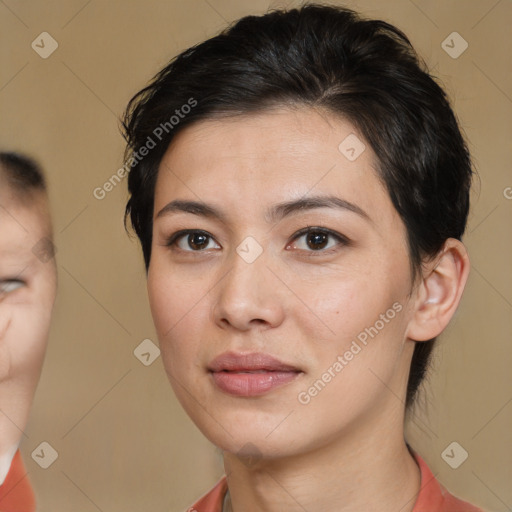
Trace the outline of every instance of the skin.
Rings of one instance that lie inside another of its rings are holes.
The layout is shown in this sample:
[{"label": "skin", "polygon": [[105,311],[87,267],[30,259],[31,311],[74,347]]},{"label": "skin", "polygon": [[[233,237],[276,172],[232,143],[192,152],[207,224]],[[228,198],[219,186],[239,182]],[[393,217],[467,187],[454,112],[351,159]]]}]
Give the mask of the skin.
[{"label": "skin", "polygon": [[12,458],[22,437],[35,391],[40,375],[48,339],[51,315],[56,293],[56,273],[55,260],[43,261],[32,252],[32,248],[43,238],[52,238],[51,225],[46,196],[40,192],[35,192],[21,198],[12,193],[8,185],[2,182],[0,186],[0,473],[0,483],[4,479]]},{"label": "skin", "polygon": [[[463,244],[450,238],[438,256],[425,264],[417,280],[412,281],[405,227],[375,171],[376,157],[369,147],[352,163],[337,148],[351,132],[365,142],[351,123],[318,110],[285,108],[255,115],[203,121],[187,127],[176,136],[161,162],[155,193],[152,255],[148,271],[148,294],[166,371],[180,403],[205,436],[224,451],[224,462],[234,511],[411,511],[420,485],[420,472],[405,443],[403,433],[406,386],[415,340],[423,341],[440,334],[455,311],[467,277],[469,262]],[[225,351],[266,353],[301,370],[296,379],[262,396],[246,398],[227,395],[215,385],[207,365]],[[327,371],[359,335],[398,302],[403,308],[306,406],[297,398]],[[358,207],[364,215],[345,209],[323,207],[295,212],[277,221],[265,217],[267,209],[280,202],[332,194]],[[172,200],[204,201],[222,212],[223,220],[183,211],[158,213]],[[328,228],[349,240],[341,243],[332,236],[321,251],[296,232],[308,226]],[[247,263],[235,250],[248,235],[254,238],[264,251],[253,263]],[[203,230],[211,236],[200,250],[185,235],[168,247],[169,237],[181,229]]]}]

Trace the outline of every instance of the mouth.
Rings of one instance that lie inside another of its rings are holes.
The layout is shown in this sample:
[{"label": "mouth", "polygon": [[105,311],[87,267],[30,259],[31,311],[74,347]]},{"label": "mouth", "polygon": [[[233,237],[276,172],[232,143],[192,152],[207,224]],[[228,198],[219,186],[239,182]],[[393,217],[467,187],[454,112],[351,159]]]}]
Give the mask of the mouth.
[{"label": "mouth", "polygon": [[210,364],[208,369],[216,386],[222,391],[228,394],[241,397],[251,397],[263,395],[294,380],[303,373],[299,368],[285,363],[269,355],[260,353],[240,354],[227,352],[214,359]]}]

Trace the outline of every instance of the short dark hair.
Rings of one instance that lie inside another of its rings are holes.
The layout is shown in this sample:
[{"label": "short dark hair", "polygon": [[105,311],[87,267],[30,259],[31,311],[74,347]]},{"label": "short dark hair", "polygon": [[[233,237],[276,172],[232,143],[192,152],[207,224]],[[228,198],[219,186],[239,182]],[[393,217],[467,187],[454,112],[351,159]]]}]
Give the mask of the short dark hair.
[{"label": "short dark hair", "polygon": [[[146,268],[150,263],[155,184],[160,163],[167,148],[176,134],[192,123],[208,119],[254,113],[281,106],[305,106],[318,107],[349,120],[369,143],[377,157],[377,171],[406,227],[413,278],[417,276],[423,260],[435,256],[449,237],[460,239],[464,233],[468,214],[472,167],[469,152],[446,94],[433,78],[403,32],[383,20],[367,20],[348,8],[315,4],[309,4],[297,9],[272,11],[264,15],[243,17],[218,35],[182,52],[154,77],[151,83],[130,100],[124,115],[124,135],[127,141],[126,160],[131,159],[131,171],[128,179],[129,197],[125,212],[141,242]],[[415,344],[408,384],[406,406],[410,406],[427,369],[435,339]],[[159,143],[142,159],[138,158],[138,150],[157,137]],[[169,123],[170,116],[186,112],[174,123]],[[192,98],[195,103],[194,108],[184,108]]]},{"label": "short dark hair", "polygon": [[46,192],[46,182],[41,166],[33,159],[20,153],[14,152],[0,152],[0,179],[3,178],[13,191],[19,195],[22,195],[30,192],[37,191]]}]

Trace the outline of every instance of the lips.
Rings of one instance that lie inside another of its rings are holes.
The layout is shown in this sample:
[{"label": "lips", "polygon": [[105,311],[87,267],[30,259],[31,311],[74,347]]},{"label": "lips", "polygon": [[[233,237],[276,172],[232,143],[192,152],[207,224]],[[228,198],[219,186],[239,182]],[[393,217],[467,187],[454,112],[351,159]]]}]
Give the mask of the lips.
[{"label": "lips", "polygon": [[260,353],[240,354],[228,352],[219,356],[212,361],[208,368],[217,387],[230,395],[245,397],[260,396],[288,383],[298,377],[302,372],[299,368],[292,366],[266,354]]}]

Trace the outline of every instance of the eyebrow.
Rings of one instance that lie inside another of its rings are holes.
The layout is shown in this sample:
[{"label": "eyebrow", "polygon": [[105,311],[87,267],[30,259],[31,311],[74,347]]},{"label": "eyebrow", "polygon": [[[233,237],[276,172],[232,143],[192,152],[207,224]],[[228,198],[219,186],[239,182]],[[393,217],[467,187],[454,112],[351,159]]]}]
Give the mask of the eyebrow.
[{"label": "eyebrow", "polygon": [[[371,221],[370,216],[361,208],[355,204],[336,196],[328,195],[330,196],[312,196],[284,202],[276,204],[267,210],[265,218],[268,223],[275,223],[286,217],[298,212],[306,211],[321,208],[339,209],[349,211],[358,215],[366,220]],[[226,224],[226,217],[223,212],[214,206],[200,201],[182,200],[173,200],[163,207],[157,214],[155,218],[159,218],[166,215],[176,212],[182,212],[216,219]]]}]

